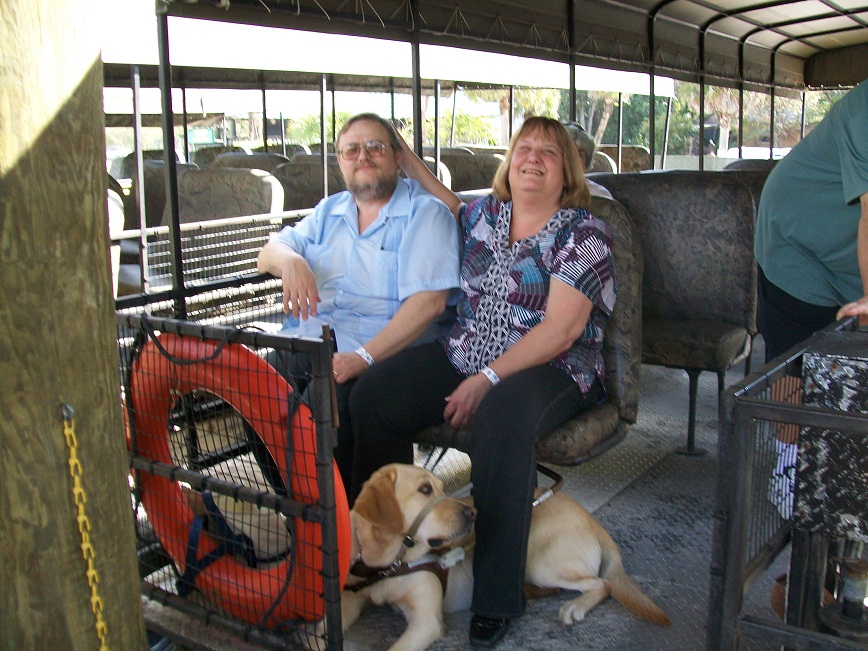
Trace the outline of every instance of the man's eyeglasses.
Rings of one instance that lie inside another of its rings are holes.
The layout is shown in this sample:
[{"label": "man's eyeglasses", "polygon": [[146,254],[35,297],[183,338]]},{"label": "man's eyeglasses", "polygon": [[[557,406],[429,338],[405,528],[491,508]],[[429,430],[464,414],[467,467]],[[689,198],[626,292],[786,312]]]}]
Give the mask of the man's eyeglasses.
[{"label": "man's eyeglasses", "polygon": [[391,146],[380,141],[374,140],[370,140],[363,143],[350,143],[340,149],[338,153],[344,160],[353,161],[358,158],[363,148],[369,158],[378,158],[383,156],[387,148]]}]

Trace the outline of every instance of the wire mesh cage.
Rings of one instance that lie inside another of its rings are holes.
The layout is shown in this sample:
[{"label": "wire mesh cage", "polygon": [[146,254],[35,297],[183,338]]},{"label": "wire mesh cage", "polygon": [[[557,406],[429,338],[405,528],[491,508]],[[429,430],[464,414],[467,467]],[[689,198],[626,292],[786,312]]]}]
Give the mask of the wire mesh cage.
[{"label": "wire mesh cage", "polygon": [[[868,649],[868,638],[824,624],[820,615],[826,609],[840,612],[844,585],[842,568],[844,557],[864,558],[862,541],[868,518],[864,505],[868,482],[868,388],[848,374],[843,392],[852,398],[854,393],[863,393],[861,406],[852,400],[844,404],[817,399],[817,394],[834,395],[829,381],[818,391],[814,352],[841,345],[845,340],[868,354],[868,334],[855,331],[855,320],[837,322],[805,342],[803,347],[778,358],[721,394],[717,495],[713,530],[707,649],[744,649],[753,638],[801,649]],[[763,619],[744,611],[746,593],[789,546],[790,556],[788,578],[779,577],[780,602],[776,608],[782,620]],[[847,527],[841,527],[843,509],[847,511]],[[849,456],[843,457],[834,450],[847,449]],[[861,365],[868,374],[868,355]],[[860,599],[858,610],[865,612]]]},{"label": "wire mesh cage", "polygon": [[[258,252],[282,227],[296,221],[296,213],[286,213],[219,219],[180,224],[178,237],[184,271],[184,283],[190,286],[200,286],[213,281],[226,279],[256,272],[256,261]],[[149,231],[145,256],[146,270],[145,277],[152,292],[171,287],[175,274],[172,255],[173,244],[168,226],[160,226]]]},{"label": "wire mesh cage", "polygon": [[[327,330],[322,340],[296,339],[270,333],[280,321],[279,287],[267,282],[234,289],[209,292],[186,297],[187,321],[158,315],[172,312],[171,302],[126,309],[117,315],[122,393],[131,463],[132,504],[136,517],[139,567],[146,596],[276,648],[341,648],[340,591],[350,563],[349,518],[346,495],[332,457],[335,435],[331,366],[332,344]],[[278,364],[281,374],[273,366],[280,359],[293,359],[293,365]]]}]

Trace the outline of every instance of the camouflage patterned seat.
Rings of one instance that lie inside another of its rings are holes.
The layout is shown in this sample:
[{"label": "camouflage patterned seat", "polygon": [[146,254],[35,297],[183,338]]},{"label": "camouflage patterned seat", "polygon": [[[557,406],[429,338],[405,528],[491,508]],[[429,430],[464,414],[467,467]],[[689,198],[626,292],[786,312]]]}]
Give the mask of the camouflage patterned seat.
[{"label": "camouflage patterned seat", "polygon": [[688,432],[686,453],[702,452],[694,448],[696,400],[699,374],[705,370],[717,373],[719,390],[724,388],[726,369],[750,355],[752,337],[756,334],[756,267],[753,256],[754,198],[748,187],[733,174],[710,171],[673,171],[638,174],[596,174],[593,179],[608,188],[615,198],[626,207],[634,221],[643,250],[643,316],[642,363],[684,369],[690,379]]}]

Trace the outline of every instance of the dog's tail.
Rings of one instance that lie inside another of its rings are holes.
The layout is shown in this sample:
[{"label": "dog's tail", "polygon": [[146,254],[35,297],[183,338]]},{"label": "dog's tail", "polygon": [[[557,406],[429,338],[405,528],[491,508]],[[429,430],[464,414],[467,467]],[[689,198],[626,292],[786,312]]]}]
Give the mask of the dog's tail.
[{"label": "dog's tail", "polygon": [[671,624],[670,620],[663,610],[653,602],[624,570],[620,555],[616,548],[613,556],[604,549],[603,567],[601,569],[601,576],[607,583],[611,597],[635,614],[655,624],[666,626]]}]

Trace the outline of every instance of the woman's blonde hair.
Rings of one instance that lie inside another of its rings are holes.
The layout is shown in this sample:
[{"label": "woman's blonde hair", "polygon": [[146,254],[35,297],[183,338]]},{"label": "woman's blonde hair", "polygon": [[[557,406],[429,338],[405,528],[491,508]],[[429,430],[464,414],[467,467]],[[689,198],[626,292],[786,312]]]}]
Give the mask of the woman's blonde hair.
[{"label": "woman's blonde hair", "polygon": [[591,199],[578,154],[571,138],[564,126],[556,120],[540,116],[527,117],[512,139],[504,160],[496,171],[492,185],[493,194],[499,201],[510,201],[512,197],[509,182],[509,171],[515,145],[518,139],[532,132],[542,132],[558,146],[562,154],[564,187],[560,198],[560,208],[573,208],[590,209]]}]

